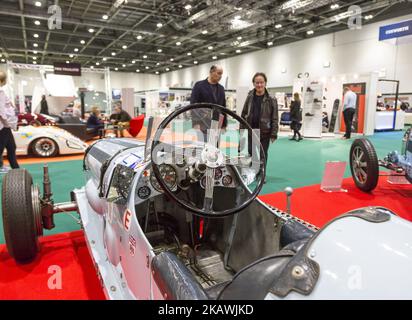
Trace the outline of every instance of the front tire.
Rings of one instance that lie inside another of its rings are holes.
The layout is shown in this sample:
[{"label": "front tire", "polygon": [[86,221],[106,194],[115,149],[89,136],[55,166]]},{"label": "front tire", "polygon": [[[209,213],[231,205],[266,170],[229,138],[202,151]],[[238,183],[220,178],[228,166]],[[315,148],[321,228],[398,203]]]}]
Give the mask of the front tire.
[{"label": "front tire", "polygon": [[58,153],[58,147],[56,143],[53,139],[45,137],[37,139],[32,143],[31,148],[31,150],[34,155],[38,157],[53,157],[57,155]]},{"label": "front tire", "polygon": [[376,188],[378,182],[379,176],[379,164],[376,152],[371,142],[367,139],[356,139],[352,144],[350,151],[350,166],[353,179],[357,187],[361,190],[365,192],[369,192]]},{"label": "front tire", "polygon": [[38,196],[38,188],[33,186],[32,178],[26,169],[14,169],[7,173],[3,179],[2,194],[2,205],[3,225],[6,243],[9,254],[19,263],[25,263],[29,262],[35,258],[39,249],[39,243],[38,238],[42,233],[40,206],[38,199],[33,199]]}]

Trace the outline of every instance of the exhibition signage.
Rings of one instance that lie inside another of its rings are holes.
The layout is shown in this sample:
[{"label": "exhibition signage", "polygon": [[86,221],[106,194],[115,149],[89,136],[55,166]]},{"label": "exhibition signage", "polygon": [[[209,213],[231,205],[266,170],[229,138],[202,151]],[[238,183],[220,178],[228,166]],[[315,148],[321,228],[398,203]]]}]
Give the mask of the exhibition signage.
[{"label": "exhibition signage", "polygon": [[379,41],[382,41],[397,38],[408,36],[412,36],[412,20],[408,20],[410,21],[406,21],[398,23],[380,27],[379,32]]},{"label": "exhibition signage", "polygon": [[78,63],[55,63],[53,64],[54,68],[54,74],[62,75],[77,76],[81,76],[81,65]]}]

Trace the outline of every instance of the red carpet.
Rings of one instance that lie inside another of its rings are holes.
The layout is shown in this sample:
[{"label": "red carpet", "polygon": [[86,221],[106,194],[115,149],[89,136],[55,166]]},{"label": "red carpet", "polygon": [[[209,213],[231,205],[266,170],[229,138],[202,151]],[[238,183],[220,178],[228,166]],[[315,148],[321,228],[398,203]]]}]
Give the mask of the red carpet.
[{"label": "red carpet", "polygon": [[[41,253],[35,261],[27,265],[17,265],[8,254],[5,245],[0,245],[0,299],[77,299],[81,300],[94,299],[105,299],[85,243],[82,231],[68,233],[42,238],[42,248]],[[348,193],[326,193],[320,190],[319,184],[297,189],[293,193],[291,210],[293,214],[315,225],[320,227],[333,218],[350,210],[370,205],[387,207],[405,219],[412,220],[412,214],[410,207],[412,196],[412,185],[391,185],[386,182],[386,178],[381,177],[378,187],[370,194],[363,193],[355,187],[351,178],[344,179],[344,188],[348,189]],[[49,279],[54,275],[47,272],[50,266],[59,266],[62,271],[62,289],[49,290],[48,285]],[[264,201],[283,210],[286,208],[286,196],[280,192],[259,197]]]},{"label": "red carpet", "polygon": [[[412,185],[394,185],[390,184],[386,181],[387,177],[380,177],[377,188],[370,194],[365,193],[356,188],[352,178],[345,178],[343,184],[343,188],[349,191],[346,193],[327,193],[320,190],[320,185],[309,186],[295,189],[291,199],[291,213],[296,216],[319,227],[321,227],[333,218],[353,209],[368,206],[382,206],[392,210],[400,216],[408,220],[412,221],[412,212],[411,208],[412,196]],[[265,195],[258,197],[263,201],[282,210],[286,210],[286,195],[282,192]]]},{"label": "red carpet", "polygon": [[[100,283],[98,279],[83,236],[83,230],[73,232],[50,236],[45,237],[41,239],[42,248],[39,256],[32,263],[24,265],[17,265],[12,258],[8,255],[7,250],[5,245],[0,245],[0,300],[7,299],[35,299],[48,300],[52,299],[79,300],[98,300],[105,299]],[[56,266],[61,268],[61,289],[49,289],[48,283],[58,285],[56,278]]]}]

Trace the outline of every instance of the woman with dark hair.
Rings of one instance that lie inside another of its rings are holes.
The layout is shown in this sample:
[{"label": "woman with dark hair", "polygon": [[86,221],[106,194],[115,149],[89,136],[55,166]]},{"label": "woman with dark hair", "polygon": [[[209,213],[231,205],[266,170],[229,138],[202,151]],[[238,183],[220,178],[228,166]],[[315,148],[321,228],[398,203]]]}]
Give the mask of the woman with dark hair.
[{"label": "woman with dark hair", "polygon": [[[290,107],[290,114],[291,124],[290,126],[293,131],[293,137],[289,140],[295,140],[298,142],[302,139],[301,135],[299,131],[301,128],[302,116],[301,107],[301,103],[299,93],[294,93],[294,99],[291,104]],[[295,138],[298,137],[297,139]]]},{"label": "woman with dark hair", "polygon": [[[269,144],[277,139],[278,127],[278,110],[277,99],[270,97],[270,96],[266,88],[267,78],[264,73],[258,72],[253,76],[252,81],[254,89],[250,91],[245,102],[241,116],[244,120],[245,119],[252,128],[253,129],[260,129],[260,141],[262,145],[267,163]],[[249,136],[249,154],[251,149],[251,140]]]}]

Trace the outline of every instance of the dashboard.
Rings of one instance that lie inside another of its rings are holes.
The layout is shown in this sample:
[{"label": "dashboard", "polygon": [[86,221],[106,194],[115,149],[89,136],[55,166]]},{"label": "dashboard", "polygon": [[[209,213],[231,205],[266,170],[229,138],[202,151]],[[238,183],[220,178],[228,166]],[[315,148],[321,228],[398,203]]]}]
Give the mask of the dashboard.
[{"label": "dashboard", "polygon": [[[165,164],[160,164],[159,169],[160,173],[165,183],[172,192],[176,192],[178,189],[185,190],[189,189],[192,184],[200,183],[201,188],[205,189],[205,182],[206,178],[203,172],[198,178],[190,177],[189,171],[191,170],[187,166],[181,167],[177,165]],[[136,187],[136,197],[135,202],[137,203],[145,200],[153,196],[163,193],[163,190],[154,173],[150,165],[142,171]],[[215,168],[214,182],[215,186],[233,188],[237,186],[235,176],[233,170],[227,166],[223,167]]]}]

